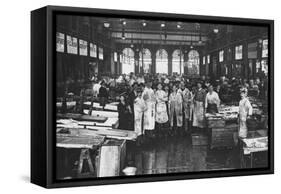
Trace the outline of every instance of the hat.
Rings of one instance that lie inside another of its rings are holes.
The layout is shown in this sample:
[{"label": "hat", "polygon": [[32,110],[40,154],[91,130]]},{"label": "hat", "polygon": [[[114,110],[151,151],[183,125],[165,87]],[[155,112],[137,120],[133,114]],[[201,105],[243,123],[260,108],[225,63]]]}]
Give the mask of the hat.
[{"label": "hat", "polygon": [[137,93],[142,92],[142,88],[138,86],[136,89],[136,91]]},{"label": "hat", "polygon": [[244,87],[240,89],[240,93],[247,93],[248,92],[247,88]]}]

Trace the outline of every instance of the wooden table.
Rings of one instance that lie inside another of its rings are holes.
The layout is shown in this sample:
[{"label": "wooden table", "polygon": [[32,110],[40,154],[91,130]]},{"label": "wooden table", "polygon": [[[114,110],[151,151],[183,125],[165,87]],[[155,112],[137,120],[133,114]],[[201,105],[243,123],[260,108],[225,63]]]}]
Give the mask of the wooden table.
[{"label": "wooden table", "polygon": [[99,122],[101,123],[106,121],[107,119],[108,118],[100,115],[94,116],[93,116],[81,114],[73,113],[67,113],[65,114],[57,113],[57,119],[71,119],[79,121],[86,121]]},{"label": "wooden table", "polygon": [[[61,134],[57,133],[57,139],[56,146],[57,148],[72,149],[81,149],[80,154],[77,172],[77,177],[79,178],[96,176],[97,172],[95,172],[94,164],[93,163],[90,154],[90,150],[94,149],[98,149],[101,146],[105,139],[105,137],[101,136],[94,136],[90,137],[84,136],[75,136],[67,134]],[[83,172],[83,168],[85,160],[88,165],[89,169],[89,171],[87,172]]]},{"label": "wooden table", "polygon": [[[117,112],[117,104],[115,103],[109,103],[111,104],[106,104],[104,108],[104,110],[109,111],[113,111]],[[101,107],[100,104],[101,103],[93,102],[92,106],[94,107],[92,108],[99,109],[103,109],[102,105]],[[85,107],[89,107],[91,106],[91,102],[89,101],[82,103],[87,106]]]},{"label": "wooden table", "polygon": [[[246,168],[246,157],[249,157],[250,159],[250,168],[253,168],[254,164],[254,155],[255,153],[266,152],[268,151],[267,140],[268,142],[268,137],[263,135],[265,134],[264,133],[260,131],[250,131],[247,138],[243,138],[239,140],[242,142],[242,148],[240,152],[241,167],[244,168]],[[261,144],[258,146],[254,146],[258,144]],[[265,144],[264,145],[264,146],[261,145]]]}]

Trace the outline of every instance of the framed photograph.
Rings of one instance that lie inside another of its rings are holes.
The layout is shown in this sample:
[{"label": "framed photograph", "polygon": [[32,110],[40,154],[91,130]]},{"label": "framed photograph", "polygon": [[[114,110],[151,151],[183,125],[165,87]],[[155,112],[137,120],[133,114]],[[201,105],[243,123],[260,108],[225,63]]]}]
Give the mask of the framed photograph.
[{"label": "framed photograph", "polygon": [[51,6],[47,6],[31,12],[31,175],[31,182],[47,188],[173,180],[267,174],[274,174],[274,93],[273,89],[274,75],[274,21],[268,20],[159,13]]}]

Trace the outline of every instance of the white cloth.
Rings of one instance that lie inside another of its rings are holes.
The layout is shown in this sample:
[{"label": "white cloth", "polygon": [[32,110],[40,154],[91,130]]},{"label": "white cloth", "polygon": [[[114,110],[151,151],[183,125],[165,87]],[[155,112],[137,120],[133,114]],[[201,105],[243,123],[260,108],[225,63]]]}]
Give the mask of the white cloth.
[{"label": "white cloth", "polygon": [[168,116],[166,103],[168,100],[168,95],[163,90],[159,90],[155,92],[156,98],[156,119],[155,119],[157,123],[164,123],[168,122]]},{"label": "white cloth", "polygon": [[101,87],[100,82],[99,83],[95,83],[93,86],[93,96],[96,97],[98,96],[100,87]]},{"label": "white cloth", "polygon": [[247,132],[248,132],[246,121],[247,121],[247,117],[248,115],[252,115],[252,111],[253,111],[250,101],[249,102],[248,98],[244,98],[240,100],[239,105],[239,137],[244,138],[248,137],[247,136]]},{"label": "white cloth", "polygon": [[204,128],[205,126],[204,109],[203,102],[198,101],[194,101],[193,114],[193,126],[195,127]]},{"label": "white cloth", "polygon": [[146,105],[143,99],[139,97],[137,97],[134,102],[134,131],[136,132],[137,136],[139,136],[143,134],[142,125],[143,114],[146,108]]},{"label": "white cloth", "polygon": [[144,112],[144,130],[154,130],[155,126],[155,110],[156,98],[153,89],[145,87],[144,91],[143,92],[142,97],[146,104],[147,109]]},{"label": "white cloth", "polygon": [[214,90],[212,93],[208,92],[206,96],[205,103],[205,108],[207,108],[208,104],[216,104],[218,108],[220,104],[220,100],[218,95]]}]

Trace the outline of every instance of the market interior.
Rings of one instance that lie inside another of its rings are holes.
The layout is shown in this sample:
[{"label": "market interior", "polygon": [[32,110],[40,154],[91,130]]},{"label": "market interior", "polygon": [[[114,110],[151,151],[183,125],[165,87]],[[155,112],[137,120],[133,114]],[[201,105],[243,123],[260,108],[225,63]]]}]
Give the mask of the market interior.
[{"label": "market interior", "polygon": [[57,179],[122,176],[167,173],[218,170],[229,170],[245,168],[259,168],[268,166],[267,136],[268,132],[268,54],[268,28],[261,26],[217,24],[194,22],[149,20],[142,19],[110,18],[62,15],[57,15],[56,42],[57,143],[56,147],[57,153]]}]

